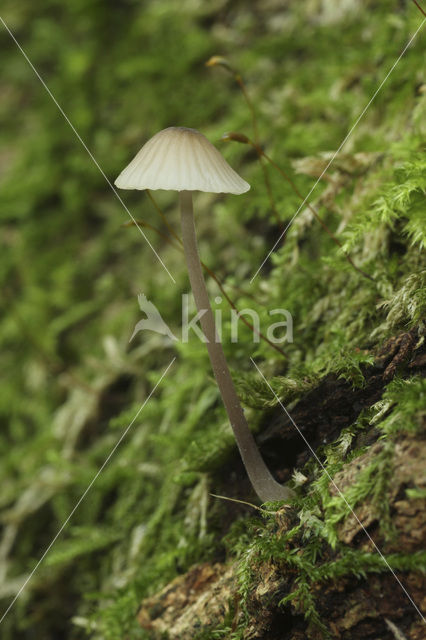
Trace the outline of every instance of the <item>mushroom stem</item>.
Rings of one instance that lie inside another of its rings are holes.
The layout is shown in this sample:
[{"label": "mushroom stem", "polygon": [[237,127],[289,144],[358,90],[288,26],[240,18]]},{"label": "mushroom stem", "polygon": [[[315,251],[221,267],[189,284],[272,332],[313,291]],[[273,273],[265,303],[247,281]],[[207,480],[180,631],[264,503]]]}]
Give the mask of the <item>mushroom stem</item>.
[{"label": "mushroom stem", "polygon": [[247,422],[233,383],[221,344],[217,334],[213,315],[208,296],[198,252],[193,212],[192,191],[180,191],[179,195],[180,201],[182,232],[182,238],[191,286],[197,309],[202,314],[200,320],[202,329],[207,341],[207,347],[211,364],[237,443],[243,462],[250,480],[255,491],[262,501],[287,500],[293,495],[291,490],[275,481],[265,464],[261,456]]}]

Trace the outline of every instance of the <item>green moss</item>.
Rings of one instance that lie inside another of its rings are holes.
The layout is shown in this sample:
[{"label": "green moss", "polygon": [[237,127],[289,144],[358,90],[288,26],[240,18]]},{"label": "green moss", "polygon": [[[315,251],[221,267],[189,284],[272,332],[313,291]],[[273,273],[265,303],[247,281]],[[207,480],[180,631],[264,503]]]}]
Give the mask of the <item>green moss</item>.
[{"label": "green moss", "polygon": [[[217,52],[227,56],[242,73],[258,116],[260,139],[266,151],[294,180],[304,196],[315,183],[305,164],[325,163],[322,154],[336,150],[420,22],[415,6],[369,1],[361,11],[343,10],[336,18],[324,6],[312,12],[302,2],[288,8],[256,2],[241,5],[162,1],[103,3],[75,0],[68,6],[49,0],[40,7],[6,0],[2,14],[108,176],[112,180],[144,141],[156,131],[172,124],[199,127],[253,186],[244,198],[197,195],[197,223],[203,260],[217,273],[238,308],[252,307],[267,326],[270,309],[285,308],[294,316],[294,342],[283,345],[286,358],[241,327],[239,343],[231,343],[229,321],[224,321],[224,345],[254,429],[277,402],[251,366],[250,355],[261,365],[279,398],[290,407],[329,373],[361,388],[377,347],[388,337],[424,323],[426,301],[423,208],[425,187],[424,136],[425,95],[420,89],[423,50],[415,41],[388,79],[328,172],[334,185],[321,180],[310,199],[357,265],[374,278],[374,283],[355,270],[305,207],[254,281],[250,280],[280,235],[259,162],[247,146],[217,142],[225,131],[237,130],[253,137],[251,113],[232,77],[222,68],[204,68],[205,59]],[[153,233],[146,232],[177,281],[175,288],[135,228],[121,228],[127,215],[5,31],[1,39],[3,68],[0,142],[2,243],[0,274],[5,304],[0,316],[3,380],[0,390],[0,474],[2,607],[6,608],[140,408],[174,355],[178,358],[136,420],[42,565],[2,625],[4,640],[25,638],[29,627],[36,637],[80,638],[84,627],[93,638],[149,638],[134,619],[139,603],[193,563],[223,556],[222,530],[209,498],[214,479],[235,447],[202,344],[195,338],[176,348],[148,332],[127,344],[139,312],[136,296],[143,290],[173,329],[180,330],[180,294],[189,288],[181,254]],[[270,561],[295,570],[297,578],[289,596],[311,623],[321,627],[311,586],[344,575],[361,576],[384,569],[378,557],[346,548],[338,541],[337,526],[348,515],[345,502],[330,494],[328,475],[313,461],[303,470],[310,481],[297,489],[297,524],[279,538],[275,519],[235,522],[227,536],[228,555],[239,558],[242,600],[248,603],[260,562]],[[421,430],[424,381],[416,377],[391,381],[381,399],[320,452],[331,477],[368,448],[357,444],[357,437],[375,426],[383,438],[383,451],[344,495],[353,507],[366,498],[381,506],[382,533],[391,535],[386,496],[396,438]],[[273,198],[284,227],[302,203],[278,171],[267,164]],[[135,216],[159,228],[162,224],[148,197],[128,192],[122,198]],[[394,554],[387,558],[396,569],[424,568],[424,556]],[[178,230],[175,196],[166,193],[155,195],[172,225]],[[207,637],[240,637],[249,609],[240,628],[232,632],[230,620]],[[306,173],[294,173],[295,160],[304,160]],[[419,493],[411,487],[406,495],[413,500]],[[211,280],[211,297],[221,292]]]}]

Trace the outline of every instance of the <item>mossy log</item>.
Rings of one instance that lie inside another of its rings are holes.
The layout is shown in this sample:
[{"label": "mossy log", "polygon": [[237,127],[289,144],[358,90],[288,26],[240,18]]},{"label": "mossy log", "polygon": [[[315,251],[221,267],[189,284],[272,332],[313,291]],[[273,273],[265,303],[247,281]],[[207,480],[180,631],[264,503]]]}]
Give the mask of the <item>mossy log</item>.
[{"label": "mossy log", "polygon": [[[195,565],[155,595],[143,601],[137,617],[140,625],[158,639],[166,636],[172,640],[189,640],[214,637],[210,633],[226,624],[232,631],[245,616],[242,638],[246,640],[320,640],[325,637],[346,640],[361,638],[369,640],[419,640],[424,637],[424,623],[420,616],[426,614],[426,577],[421,570],[399,570],[397,561],[395,567],[373,567],[373,573],[362,562],[371,554],[379,557],[379,551],[393,564],[392,560],[424,552],[426,540],[426,513],[425,504],[426,418],[417,434],[402,433],[394,441],[391,452],[386,457],[385,485],[380,494],[381,506],[373,490],[337,524],[339,550],[328,547],[321,562],[329,564],[329,574],[307,585],[310,600],[315,603],[315,620],[306,615],[306,605],[298,571],[286,562],[286,553],[304,555],[304,541],[300,538],[292,539],[279,563],[273,560],[258,562],[244,604],[244,617],[242,611],[238,562]],[[391,380],[397,370],[405,377],[426,372],[425,347],[418,329],[390,338],[378,351],[373,365],[364,370],[366,382],[362,388],[354,389],[348,383],[329,377],[301,399],[291,413],[304,427],[304,433],[318,446],[328,439],[335,440],[343,429],[354,422],[359,413],[380,399],[385,385]],[[330,495],[334,496],[357,484],[365,471],[384,453],[385,446],[375,425],[358,436],[367,451],[345,463],[329,484]],[[298,437],[285,419],[283,423],[277,415],[259,439],[266,453]],[[299,516],[293,507],[287,506],[276,511],[273,535],[278,541],[299,522]],[[353,566],[350,571],[339,572],[339,566],[349,552],[360,552],[350,556]],[[309,453],[298,454],[294,445],[294,460],[298,466],[308,462]],[[416,496],[407,498],[407,490],[416,486]],[[283,606],[282,599],[290,596],[291,601]],[[360,443],[355,440],[351,445],[355,449]],[[232,517],[232,505],[227,515]]]}]

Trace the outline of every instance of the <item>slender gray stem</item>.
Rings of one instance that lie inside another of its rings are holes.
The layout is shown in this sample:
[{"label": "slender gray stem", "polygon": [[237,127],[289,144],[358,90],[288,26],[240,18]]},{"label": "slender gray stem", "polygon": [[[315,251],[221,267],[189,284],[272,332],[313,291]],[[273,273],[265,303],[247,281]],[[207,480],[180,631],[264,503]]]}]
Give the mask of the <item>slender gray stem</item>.
[{"label": "slender gray stem", "polygon": [[208,296],[198,252],[193,212],[192,195],[191,191],[180,191],[180,201],[183,245],[193,294],[198,311],[203,313],[200,320],[203,331],[207,341],[207,347],[212,367],[239,449],[245,467],[253,487],[261,501],[286,500],[292,496],[291,490],[275,481],[265,464],[261,456],[245,418],[244,413],[237,395],[221,344],[216,332],[215,323]]}]

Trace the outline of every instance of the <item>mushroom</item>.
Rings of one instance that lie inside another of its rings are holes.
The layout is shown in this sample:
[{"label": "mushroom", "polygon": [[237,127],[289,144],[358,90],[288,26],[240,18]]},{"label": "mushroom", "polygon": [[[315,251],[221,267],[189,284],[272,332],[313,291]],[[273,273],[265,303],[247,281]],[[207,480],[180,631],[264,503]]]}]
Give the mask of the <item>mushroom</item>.
[{"label": "mushroom", "polygon": [[218,334],[208,296],[198,252],[192,202],[192,191],[241,194],[249,190],[250,186],[233,170],[215,147],[197,130],[184,127],[169,127],[154,135],[143,147],[115,181],[116,187],[124,189],[152,190],[161,189],[179,191],[183,245],[193,294],[198,311],[202,313],[200,320],[213,370],[237,443],[243,462],[253,487],[261,501],[288,500],[293,491],[275,481],[264,462],[248,425],[235,389]]}]

